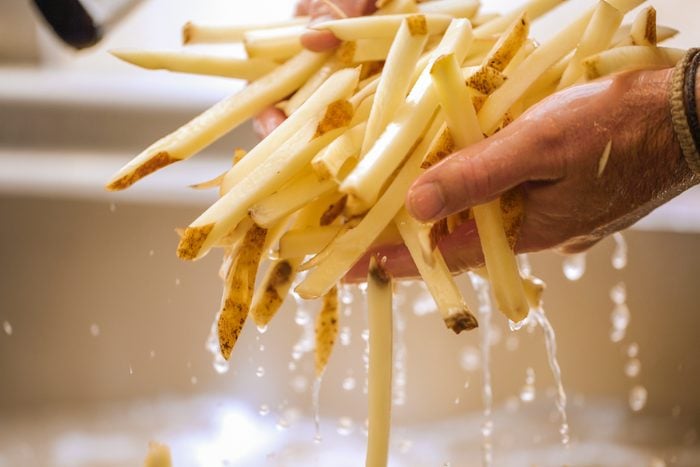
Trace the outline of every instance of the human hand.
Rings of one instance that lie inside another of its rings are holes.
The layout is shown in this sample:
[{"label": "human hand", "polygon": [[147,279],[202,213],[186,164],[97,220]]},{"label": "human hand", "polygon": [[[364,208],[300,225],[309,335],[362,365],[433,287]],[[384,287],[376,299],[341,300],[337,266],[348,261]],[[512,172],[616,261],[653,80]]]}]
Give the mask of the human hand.
[{"label": "human hand", "polygon": [[[295,16],[310,16],[312,24],[340,17],[341,12],[346,16],[352,17],[370,14],[376,10],[375,0],[301,0],[296,5]],[[309,30],[301,36],[302,45],[311,51],[320,52],[330,50],[338,46],[341,42],[329,31],[321,31]],[[265,137],[281,123],[286,117],[283,111],[275,107],[269,107],[256,116],[253,122],[253,129],[261,138]],[[328,3],[332,3],[336,7],[333,7]]]},{"label": "human hand", "polygon": [[[490,138],[454,154],[419,177],[409,191],[405,202],[409,212],[421,221],[434,221],[473,206],[487,202],[516,187],[524,194],[524,216],[515,250],[519,253],[553,249],[568,253],[583,251],[607,235],[629,226],[652,210],[698,182],[686,164],[672,129],[667,93],[672,70],[629,72],[569,89],[552,96],[531,109],[506,128]],[[440,242],[439,246],[451,270],[463,270],[484,264],[477,230],[473,221],[468,221]],[[405,245],[390,245],[371,252],[352,269],[346,280],[362,280],[365,275],[369,254],[387,256],[386,269],[396,277],[418,275]],[[600,158],[610,140],[613,146],[606,165]]]}]

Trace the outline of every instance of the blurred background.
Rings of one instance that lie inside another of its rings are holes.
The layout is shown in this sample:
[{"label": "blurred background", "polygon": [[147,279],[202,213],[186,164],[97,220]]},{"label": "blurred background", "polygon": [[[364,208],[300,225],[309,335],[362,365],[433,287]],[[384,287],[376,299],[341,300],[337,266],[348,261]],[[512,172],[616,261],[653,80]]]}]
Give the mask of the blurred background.
[{"label": "blurred background", "polygon": [[[254,465],[362,465],[364,455],[366,406],[364,361],[366,320],[361,290],[345,290],[341,335],[319,393],[322,443],[314,443],[312,416],[313,357],[306,338],[318,306],[314,303],[298,307],[291,298],[265,334],[247,326],[228,365],[217,363],[205,345],[220,298],[219,252],[191,265],[177,260],[175,227],[184,226],[215,198],[213,193],[193,191],[186,186],[215,177],[228,166],[233,147],[249,148],[257,141],[249,125],[242,126],[187,163],[172,166],[122,193],[106,193],[101,186],[115,170],[146,146],[245,84],[240,81],[138,70],[108,55],[110,48],[179,48],[181,27],[187,20],[239,24],[287,18],[293,9],[292,0],[226,1],[147,0],[132,2],[98,45],[77,52],[59,42],[29,1],[0,1],[0,385],[0,466],[139,466],[151,439],[169,443],[177,466]],[[661,208],[622,235],[602,242],[587,255],[568,258],[549,253],[529,256],[534,272],[548,283],[544,306],[556,332],[559,360],[567,393],[571,443],[561,446],[554,382],[549,369],[541,327],[511,332],[502,316],[495,314],[489,346],[494,397],[494,465],[608,465],[631,466],[700,465],[700,364],[699,359],[700,193],[694,189]],[[446,332],[421,284],[407,282],[396,287],[397,357],[392,466],[481,465],[482,375],[481,333],[456,335]],[[669,46],[700,46],[700,5],[694,0],[654,1],[660,23],[682,30]],[[574,0],[535,24],[534,37],[545,39],[590,1]],[[484,11],[507,11],[523,1],[483,0]],[[476,308],[467,278],[459,280]],[[236,45],[218,51],[243,54]]]}]

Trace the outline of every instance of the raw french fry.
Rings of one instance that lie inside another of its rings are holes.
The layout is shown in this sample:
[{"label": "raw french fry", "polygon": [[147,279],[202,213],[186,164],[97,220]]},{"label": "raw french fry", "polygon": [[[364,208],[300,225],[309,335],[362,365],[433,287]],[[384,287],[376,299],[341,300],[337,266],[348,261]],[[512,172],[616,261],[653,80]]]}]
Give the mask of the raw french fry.
[{"label": "raw french fry", "polygon": [[315,328],[315,373],[317,378],[320,378],[325,370],[333,349],[338,333],[338,321],[339,317],[338,308],[338,292],[335,286],[329,292],[324,295],[321,309],[317,316]]},{"label": "raw french fry", "polygon": [[275,22],[243,25],[210,25],[187,22],[183,27],[182,32],[183,44],[195,44],[230,43],[243,41],[245,33],[250,31],[268,29],[275,29],[283,27],[304,25],[308,24],[310,18],[306,16]]},{"label": "raw french fry", "polygon": [[458,334],[462,331],[472,329],[478,326],[477,319],[470,311],[457,287],[451,274],[439,249],[433,250],[429,261],[426,260],[417,235],[422,225],[409,215],[403,207],[393,220],[395,224],[421,276],[432,296],[447,327]]},{"label": "raw french fry", "polygon": [[[500,201],[496,200],[472,208],[475,219],[494,296],[499,309],[514,322],[519,322],[526,318],[529,311],[515,256],[506,236]],[[448,127],[457,148],[463,148],[482,140],[483,136],[467,89],[463,83],[458,64],[454,56],[447,55],[438,59],[432,67],[431,72],[433,83],[446,119]]]},{"label": "raw french fry", "polygon": [[301,35],[306,31],[306,26],[301,25],[278,28],[257,30],[245,32],[243,43],[248,56],[253,57],[262,57],[275,60],[285,60],[295,55],[303,50],[300,39]]},{"label": "raw french fry", "polygon": [[497,70],[486,65],[483,65],[478,67],[471,67],[463,68],[461,71],[464,82],[466,86],[486,96],[488,96],[501,86],[506,80],[506,76]]},{"label": "raw french fry", "polygon": [[631,26],[630,35],[634,46],[635,45],[655,46],[657,44],[656,27],[656,10],[652,7],[648,7],[640,12],[635,19]]},{"label": "raw french fry", "polygon": [[[421,74],[402,106],[396,111],[396,117],[387,127],[375,143],[341,185],[341,191],[356,196],[368,206],[372,205],[379,195],[387,180],[405,158],[419,136],[424,132],[437,106],[437,100],[432,89],[427,67]],[[469,20],[454,19],[438,47],[427,56],[429,62],[446,53],[454,53],[460,60],[464,58],[472,37]]]},{"label": "raw french fry", "polygon": [[368,389],[368,441],[366,455],[366,467],[386,467],[388,462],[391,416],[392,392],[393,344],[393,328],[392,281],[384,269],[372,257],[367,278],[367,309],[369,336]]},{"label": "raw french fry", "polygon": [[370,61],[385,60],[388,55],[393,40],[390,36],[385,38],[361,39],[347,43],[352,44],[349,48],[353,63],[356,63]]},{"label": "raw french fry", "polygon": [[302,257],[319,253],[328,244],[340,233],[343,227],[338,225],[327,225],[313,228],[290,230],[284,234],[280,240],[279,250],[278,255],[282,258]]},{"label": "raw french fry", "polygon": [[336,139],[314,157],[311,162],[313,168],[318,175],[324,180],[331,179],[338,183],[344,178],[348,167],[353,168],[359,156],[363,137],[365,133],[366,123],[361,123],[354,126]]},{"label": "raw french fry", "polygon": [[433,0],[431,1],[419,3],[418,8],[421,13],[432,14],[443,14],[458,18],[472,18],[478,12],[481,3],[477,0]]},{"label": "raw french fry", "polygon": [[[327,30],[332,32],[337,38],[347,41],[355,41],[361,39],[394,38],[403,20],[411,16],[416,17],[416,15],[408,15],[400,14],[396,15],[365,16],[332,20],[314,24],[311,28],[317,30]],[[452,16],[437,14],[419,15],[425,17],[425,25],[419,26],[425,29],[424,35],[441,34],[447,29],[452,19]]]},{"label": "raw french fry", "polygon": [[463,64],[467,66],[474,66],[482,63],[486,54],[492,50],[497,41],[499,36],[494,36],[487,37],[475,37],[465,59]]},{"label": "raw french fry", "polygon": [[376,6],[379,8],[374,15],[408,14],[419,13],[418,6],[416,0],[377,0]]},{"label": "raw french fry", "polygon": [[610,140],[606,145],[598,163],[597,176],[599,178],[601,177],[607,165],[612,148],[612,140]]},{"label": "raw french fry", "polygon": [[335,190],[338,185],[332,180],[320,180],[316,173],[310,170],[306,174],[298,177],[292,181],[286,186],[255,204],[249,210],[249,214],[258,226],[267,228],[286,216],[296,211],[315,199]]},{"label": "raw french fry", "polygon": [[537,42],[531,39],[527,39],[525,42],[508,64],[502,72],[506,77],[512,74],[513,70],[515,70],[537,47]]},{"label": "raw french fry", "polygon": [[485,22],[474,29],[474,35],[477,37],[487,37],[495,34],[499,34],[506,30],[516,19],[525,13],[530,20],[533,21],[538,18],[547,13],[564,2],[566,0],[531,0],[522,7],[504,15],[496,17],[494,19]]},{"label": "raw french fry", "polygon": [[394,116],[397,109],[404,101],[410,85],[412,72],[415,68],[419,58],[427,41],[427,25],[425,16],[421,15],[407,16],[402,21],[388,55],[378,84],[363,140],[360,155],[364,155],[375,142],[381,133]]},{"label": "raw french fry", "polygon": [[337,51],[336,56],[329,58],[323,66],[307,80],[307,82],[295,92],[285,104],[281,107],[287,116],[292,114],[306,102],[309,98],[330,76],[341,68],[342,62],[337,57]]},{"label": "raw french fry", "polygon": [[274,151],[278,149],[312,119],[332,102],[339,99],[345,99],[351,94],[357,85],[359,74],[359,69],[344,69],[335,73],[324,82],[309,99],[265,138],[253,148],[249,152],[244,159],[230,169],[222,185],[222,190],[225,194],[235,185],[247,177],[250,173],[264,162]]},{"label": "raw french fry", "polygon": [[172,461],[169,447],[165,444],[151,441],[148,447],[148,452],[145,460],[144,461],[144,467],[172,467]]},{"label": "raw french fry", "polygon": [[568,66],[569,62],[573,56],[573,52],[571,52],[542,74],[530,87],[526,92],[524,101],[525,109],[539,102],[543,99],[556,91],[559,82],[564,71]]},{"label": "raw french fry", "polygon": [[526,12],[523,12],[509,27],[501,36],[487,55],[484,61],[485,65],[498,71],[502,72],[515,56],[525,43],[528,37],[530,24]]},{"label": "raw french fry", "polygon": [[295,289],[298,294],[304,298],[317,298],[329,290],[362,256],[391,221],[393,216],[403,206],[406,193],[411,184],[421,173],[420,165],[429,148],[430,143],[437,133],[442,123],[435,120],[387,189],[374,206],[367,212],[358,225],[339,236],[320,253],[307,263],[307,267],[314,267],[303,281]]},{"label": "raw french fry", "polygon": [[585,74],[585,69],[582,63],[583,59],[607,49],[611,43],[613,35],[620,25],[624,16],[621,12],[604,0],[600,0],[596,8],[594,14],[585,30],[572,58],[563,74],[558,86],[558,90],[570,86],[578,81]]},{"label": "raw french fry", "polygon": [[327,55],[308,52],[301,53],[277,68],[272,72],[253,82],[246,88],[220,102],[174,132],[156,142],[119,170],[107,184],[106,189],[113,191],[125,189],[140,179],[167,165],[189,158],[237,126],[298,88],[323,62]]},{"label": "raw french fry", "polygon": [[226,275],[224,291],[218,321],[218,334],[221,353],[227,361],[230,357],[231,353],[246,320],[252,299],[256,274],[265,242],[266,230],[254,225],[246,233],[239,247]]},{"label": "raw french fry", "polygon": [[600,77],[619,72],[646,69],[673,67],[684,56],[685,50],[681,49],[657,47],[639,46],[627,46],[608,50],[588,58],[584,60],[583,64],[586,71],[586,78],[590,80]]},{"label": "raw french fry", "polygon": [[[211,247],[246,215],[249,208],[264,197],[269,195],[289,181],[307,165],[315,154],[341,133],[351,120],[353,111],[351,104],[346,100],[338,100],[330,104],[321,118],[310,121],[281,147],[252,171],[239,183],[190,224],[178,246],[177,254],[181,259],[194,260],[206,254]],[[241,161],[247,161],[251,153]]]},{"label": "raw french fry", "polygon": [[221,185],[227,172],[226,171],[214,178],[206,181],[190,185],[190,188],[197,190],[203,190],[215,188],[219,188]]},{"label": "raw french fry", "polygon": [[248,80],[255,80],[275,69],[279,64],[271,60],[263,58],[245,59],[216,55],[178,51],[113,50],[111,54],[124,61],[143,68],[157,70],[164,70],[194,74],[198,74],[227,77]]},{"label": "raw french fry", "polygon": [[477,27],[493,21],[503,16],[499,13],[479,13],[474,16],[471,20],[473,27]]},{"label": "raw french fry", "polygon": [[[614,47],[620,47],[624,46],[635,45],[631,36],[631,25],[626,25],[619,28],[612,40]],[[680,32],[676,29],[661,25],[656,25],[656,45],[674,37]]]}]

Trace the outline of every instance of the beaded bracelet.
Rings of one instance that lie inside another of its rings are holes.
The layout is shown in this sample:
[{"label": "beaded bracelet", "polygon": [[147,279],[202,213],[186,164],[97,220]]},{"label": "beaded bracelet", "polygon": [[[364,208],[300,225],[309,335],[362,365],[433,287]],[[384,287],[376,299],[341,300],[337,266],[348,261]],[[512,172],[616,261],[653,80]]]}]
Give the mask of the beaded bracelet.
[{"label": "beaded bracelet", "polygon": [[685,159],[695,174],[700,175],[700,125],[696,103],[696,78],[698,69],[700,65],[700,49],[696,48],[688,51],[684,57],[676,66],[673,73],[670,92],[670,100],[671,114],[674,131],[679,141]]}]

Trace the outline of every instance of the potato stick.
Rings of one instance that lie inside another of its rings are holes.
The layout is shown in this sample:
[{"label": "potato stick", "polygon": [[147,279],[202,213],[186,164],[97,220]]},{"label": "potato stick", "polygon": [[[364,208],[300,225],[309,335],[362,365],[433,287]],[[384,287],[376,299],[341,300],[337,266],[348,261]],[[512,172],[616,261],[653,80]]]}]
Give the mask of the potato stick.
[{"label": "potato stick", "polygon": [[180,51],[110,50],[111,54],[124,61],[143,68],[155,70],[165,70],[185,73],[227,77],[248,80],[255,80],[275,69],[280,64],[265,58],[243,59],[218,55],[195,53]]},{"label": "potato stick", "polygon": [[427,2],[421,3],[417,6],[420,12],[426,14],[444,14],[456,18],[471,18],[478,12],[481,3],[477,0],[433,0]]},{"label": "potato stick", "polygon": [[393,354],[393,326],[392,281],[383,268],[372,257],[367,278],[367,315],[369,335],[368,345],[369,349],[369,355],[367,380],[368,388],[368,436],[365,467],[387,467],[388,461],[391,420]]},{"label": "potato stick", "polygon": [[534,308],[536,309],[542,307],[542,296],[545,289],[545,284],[542,280],[538,278],[533,276],[523,278],[523,286],[527,297],[528,303],[531,309]]},{"label": "potato stick", "polygon": [[250,57],[265,57],[270,59],[283,60],[295,55],[303,49],[301,44],[300,37],[308,28],[304,25],[297,25],[285,27],[249,31],[245,33],[243,43],[247,52]]},{"label": "potato stick", "polygon": [[211,25],[188,22],[183,26],[182,32],[183,44],[200,44],[225,43],[242,42],[246,32],[265,29],[276,29],[281,27],[307,25],[310,19],[308,16],[304,16],[276,22],[255,24],[239,25]]},{"label": "potato stick", "polygon": [[[296,276],[300,264],[304,256],[278,258],[271,263],[254,293],[250,310],[250,314],[257,326],[263,328],[269,324],[282,305]],[[322,198],[309,204],[300,211],[293,225],[294,229],[304,229],[318,226],[320,216],[325,209],[328,200]]]},{"label": "potato stick", "polygon": [[[481,244],[495,299],[500,310],[512,321],[519,322],[527,316],[529,309],[523,289],[515,256],[506,236],[500,201],[498,199],[472,208],[480,238]],[[484,139],[467,89],[463,84],[458,64],[454,56],[447,55],[437,60],[433,66],[431,72],[433,83],[446,119],[447,125],[457,148],[464,148]]]},{"label": "potato stick", "polygon": [[[324,116],[319,120],[309,122],[281,148],[265,160],[243,180],[211,206],[188,227],[178,246],[177,254],[181,259],[194,260],[205,254],[214,243],[246,215],[249,208],[258,201],[278,189],[291,179],[308,164],[314,155],[342,132],[352,117],[352,106],[345,100],[339,100],[330,104],[327,108]],[[248,160],[247,156],[242,162]]]},{"label": "potato stick", "polygon": [[327,245],[340,233],[343,227],[338,225],[329,225],[312,228],[290,230],[281,237],[278,255],[281,258],[291,258],[302,257],[319,253]]},{"label": "potato stick", "polygon": [[338,322],[339,318],[338,307],[338,292],[335,286],[329,292],[324,295],[321,308],[317,316],[315,326],[315,374],[318,379],[322,376],[332,353],[337,336],[339,327]]},{"label": "potato stick", "polygon": [[541,75],[530,87],[525,94],[525,109],[540,101],[555,91],[563,73],[573,56],[573,51],[560,60]]},{"label": "potato stick", "polygon": [[[633,40],[631,36],[631,25],[626,25],[619,28],[612,41],[615,47],[619,47],[633,45]],[[676,29],[661,25],[657,25],[656,30],[657,45],[676,36],[680,32]]]},{"label": "potato stick", "polygon": [[[404,19],[413,15],[398,14],[396,15],[364,16],[326,21],[312,25],[310,29],[319,30],[330,30],[338,39],[349,41],[355,41],[361,39],[394,38],[401,24]],[[419,15],[425,17],[425,35],[442,34],[448,27],[452,19],[450,16],[438,14]]]},{"label": "potato stick", "polygon": [[474,33],[475,37],[487,37],[495,34],[499,34],[506,30],[514,21],[524,13],[525,13],[531,22],[547,13],[566,1],[564,0],[530,0],[524,6],[502,16],[497,17],[480,25],[474,29]]},{"label": "potato stick", "polygon": [[407,16],[401,23],[386,60],[385,66],[379,80],[361,148],[360,157],[367,152],[394,116],[397,109],[404,101],[409,89],[412,72],[415,68],[427,41],[427,30],[425,17],[421,15]]},{"label": "potato stick", "polygon": [[527,57],[537,48],[538,44],[534,39],[528,39],[517,52],[513,58],[510,61],[502,73],[505,80]]},{"label": "potato stick", "polygon": [[327,291],[360,259],[363,254],[391,221],[393,216],[404,204],[406,193],[411,184],[422,171],[420,165],[442,123],[438,121],[433,121],[429,129],[413,151],[411,155],[387,189],[377,202],[366,214],[358,225],[338,237],[320,253],[308,262],[307,266],[315,267],[297,287],[296,292],[304,298],[316,298],[322,295]]},{"label": "potato stick", "polygon": [[588,23],[593,14],[593,10],[589,10],[567,27],[544,43],[525,59],[504,84],[488,98],[478,115],[481,128],[487,135],[492,134],[498,127],[500,121],[511,106],[524,95],[527,90],[539,76],[563,57],[576,46]]},{"label": "potato stick", "polygon": [[474,61],[474,65],[482,63],[485,55],[492,50],[497,41],[499,36],[491,36],[489,37],[475,37],[465,59],[465,63]]},{"label": "potato stick", "polygon": [[613,35],[620,25],[624,16],[621,12],[604,0],[600,0],[592,17],[581,39],[567,68],[564,72],[558,86],[558,90],[570,86],[575,83],[584,75],[585,71],[584,67],[582,63],[583,59],[607,49],[610,45]]},{"label": "potato stick", "polygon": [[281,108],[288,117],[306,102],[309,98],[330,76],[341,68],[341,62],[335,56],[328,59],[325,64],[310,77],[290,98]]},{"label": "potato stick", "polygon": [[[374,203],[388,179],[405,158],[418,137],[423,133],[438,104],[437,99],[432,89],[428,68],[426,67],[411,90],[405,102],[396,113],[396,117],[386,128],[376,142],[360,161],[356,167],[346,178],[340,188],[342,192],[356,196],[368,206]],[[428,62],[446,53],[454,53],[461,60],[468,49],[471,39],[471,28],[468,20],[458,19],[453,21],[438,47],[427,56]]]},{"label": "potato stick", "polygon": [[230,357],[233,348],[239,336],[247,317],[253,295],[254,285],[258,267],[263,251],[263,246],[265,242],[266,230],[253,225],[245,235],[230,265],[226,278],[218,321],[218,335],[221,354],[227,361]]},{"label": "potato stick", "polygon": [[300,176],[292,181],[286,186],[255,204],[249,210],[249,214],[258,226],[267,228],[286,216],[296,211],[315,199],[336,189],[337,185],[333,180],[327,180],[321,181],[316,173],[309,169],[308,174]]},{"label": "potato stick", "polygon": [[359,155],[363,137],[365,132],[366,123],[360,123],[349,130],[337,138],[312,159],[311,163],[313,168],[320,177],[327,179],[340,180],[341,173],[344,167],[346,167],[350,160],[357,160]]},{"label": "potato stick", "polygon": [[360,39],[350,42],[351,46],[352,58],[353,63],[381,60],[385,60],[388,55],[389,50],[393,41],[393,37],[386,37],[382,38]]},{"label": "potato stick", "polygon": [[264,139],[248,152],[245,158],[231,168],[225,178],[222,188],[224,193],[242,180],[265,160],[272,153],[279,148],[313,118],[332,102],[339,99],[345,99],[351,94],[356,86],[359,75],[359,69],[344,69],[335,73],[322,84],[296,112],[284,121]]},{"label": "potato stick", "polygon": [[377,0],[377,4],[378,10],[373,14],[378,15],[408,14],[414,14],[419,12],[416,0]]},{"label": "potato stick", "polygon": [[499,13],[479,13],[472,18],[471,17],[471,22],[474,28],[478,27],[482,25],[500,18],[503,15]]},{"label": "potato stick", "polygon": [[170,450],[167,445],[151,441],[149,443],[147,456],[144,461],[144,467],[172,467],[172,460]]},{"label": "potato stick", "polygon": [[255,81],[239,92],[223,100],[177,130],[153,144],[117,172],[106,186],[108,190],[113,191],[125,189],[140,179],[159,169],[175,162],[189,158],[266,107],[283,98],[302,85],[305,81],[323,62],[326,55],[304,51],[270,73]]},{"label": "potato stick", "polygon": [[227,172],[227,170],[219,175],[212,179],[202,182],[190,185],[189,187],[196,190],[203,190],[215,188],[219,188],[221,185]]},{"label": "potato stick", "polygon": [[633,22],[630,31],[630,35],[633,45],[639,45],[654,46],[657,44],[656,25],[656,10],[652,7],[648,7],[639,13]]},{"label": "potato stick", "polygon": [[518,16],[515,20],[500,37],[486,57],[484,61],[485,65],[502,72],[521,48],[528,38],[530,24],[526,13],[525,12]]},{"label": "potato stick", "polygon": [[484,95],[488,96],[501,86],[502,86],[506,79],[505,75],[497,70],[486,65],[481,65],[483,66],[462,68],[461,73],[465,84],[470,88]]},{"label": "potato stick", "polygon": [[618,72],[657,68],[665,68],[674,66],[682,58],[686,51],[681,49],[659,47],[637,46],[626,46],[608,50],[593,56],[585,59],[583,63],[586,70],[586,78],[590,80]]},{"label": "potato stick", "polygon": [[[374,94],[370,94],[369,96],[362,101],[360,103],[356,108],[356,110],[350,125],[352,128],[366,122],[369,116],[374,99]],[[350,99],[351,105],[354,99]]]},{"label": "potato stick", "polygon": [[465,330],[470,330],[478,326],[477,319],[469,310],[439,249],[433,250],[430,261],[426,261],[417,234],[421,227],[420,223],[409,215],[403,207],[393,220],[398,229],[405,244],[408,249],[419,272],[437,306],[446,326],[457,334]]}]

